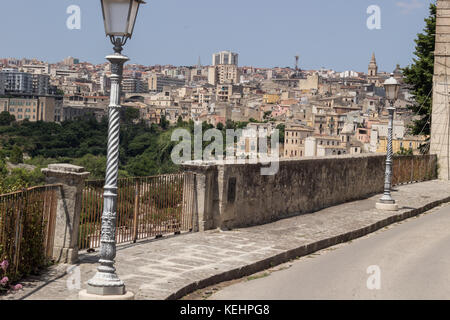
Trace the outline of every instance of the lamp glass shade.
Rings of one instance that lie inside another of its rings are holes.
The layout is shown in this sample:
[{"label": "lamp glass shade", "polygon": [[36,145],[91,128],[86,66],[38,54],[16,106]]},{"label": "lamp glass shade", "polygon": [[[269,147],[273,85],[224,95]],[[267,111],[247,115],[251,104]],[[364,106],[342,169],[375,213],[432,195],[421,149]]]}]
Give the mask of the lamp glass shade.
[{"label": "lamp glass shade", "polygon": [[139,1],[132,1],[132,5],[130,11],[130,18],[128,26],[128,32],[130,36],[133,34],[134,27],[140,3]]},{"label": "lamp glass shade", "polygon": [[386,93],[386,98],[389,100],[396,100],[398,97],[400,86],[396,79],[391,75],[391,77],[384,82],[384,85]]},{"label": "lamp glass shade", "polygon": [[144,2],[140,0],[101,0],[106,36],[125,36],[131,38],[133,31],[138,11],[140,4]]}]

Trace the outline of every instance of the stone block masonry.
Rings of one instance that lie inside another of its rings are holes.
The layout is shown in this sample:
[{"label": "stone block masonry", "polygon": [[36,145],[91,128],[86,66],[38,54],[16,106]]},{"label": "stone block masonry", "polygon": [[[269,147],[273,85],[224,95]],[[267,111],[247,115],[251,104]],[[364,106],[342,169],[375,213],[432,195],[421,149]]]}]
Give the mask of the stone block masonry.
[{"label": "stone block masonry", "polygon": [[450,0],[437,0],[437,7],[436,29],[435,60],[433,82],[433,99],[431,123],[431,135],[430,154],[434,154],[438,155],[439,179],[450,180],[450,140],[449,138],[450,114],[449,110],[450,106],[450,87],[449,83],[450,77]]},{"label": "stone block masonry", "polygon": [[316,211],[327,207],[346,202],[365,198],[383,191],[383,187],[385,164],[385,155],[370,155],[346,156],[320,158],[307,158],[299,160],[280,160],[278,173],[271,176],[260,175],[263,164],[236,163],[223,161],[205,164],[194,163],[186,163],[183,168],[196,174],[195,188],[199,231],[218,228],[229,229],[247,227],[271,222],[284,218]]},{"label": "stone block masonry", "polygon": [[89,172],[85,172],[84,168],[68,164],[51,164],[46,168],[41,170],[46,177],[46,183],[51,184],[61,184],[62,186],[58,193],[57,206],[55,229],[55,235],[53,257],[56,262],[65,263],[75,263],[78,259],[78,234],[80,219],[82,200],[82,192],[84,185],[84,180],[89,176]]}]

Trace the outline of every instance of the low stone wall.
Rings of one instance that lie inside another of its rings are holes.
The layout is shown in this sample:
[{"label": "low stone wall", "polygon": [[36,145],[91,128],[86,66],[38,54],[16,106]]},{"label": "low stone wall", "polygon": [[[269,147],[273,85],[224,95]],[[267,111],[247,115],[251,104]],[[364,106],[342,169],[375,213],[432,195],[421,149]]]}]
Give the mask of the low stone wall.
[{"label": "low stone wall", "polygon": [[193,187],[196,195],[195,201],[199,231],[218,228],[227,229],[252,226],[271,222],[294,215],[312,212],[337,204],[364,198],[374,194],[383,192],[383,188],[385,165],[385,155],[367,155],[314,158],[307,158],[299,160],[279,160],[279,171],[275,175],[261,176],[261,168],[268,166],[261,164],[216,162],[207,164],[195,163],[188,163],[183,166],[185,170],[194,172],[196,176]]}]

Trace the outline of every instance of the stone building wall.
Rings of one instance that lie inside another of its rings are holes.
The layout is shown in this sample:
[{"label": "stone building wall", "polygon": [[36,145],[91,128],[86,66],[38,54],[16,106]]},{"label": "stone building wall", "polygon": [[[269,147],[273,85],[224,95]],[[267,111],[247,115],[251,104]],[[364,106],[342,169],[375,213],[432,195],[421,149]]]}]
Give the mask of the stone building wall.
[{"label": "stone building wall", "polygon": [[430,154],[435,154],[438,156],[439,174],[439,179],[450,180],[450,141],[449,136],[450,114],[449,110],[450,106],[450,40],[450,0],[437,0],[436,36],[434,76],[433,81],[433,99],[431,125],[431,135]]}]

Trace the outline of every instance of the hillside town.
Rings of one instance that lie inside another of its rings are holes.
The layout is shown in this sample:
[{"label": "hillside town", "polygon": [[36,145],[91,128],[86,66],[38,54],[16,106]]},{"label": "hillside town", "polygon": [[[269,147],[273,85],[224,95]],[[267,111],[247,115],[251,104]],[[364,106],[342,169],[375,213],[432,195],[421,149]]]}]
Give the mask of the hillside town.
[{"label": "hillside town", "polygon": [[[15,300],[148,301],[170,319],[224,319],[228,316],[240,319],[287,319],[299,310],[298,300],[313,301],[328,300],[413,300],[448,299],[450,259],[447,246],[450,209],[450,0],[403,0],[380,3],[365,1],[265,1],[253,2],[108,0],[63,2],[18,0],[3,3],[5,43],[0,59],[0,299],[4,305]],[[95,308],[104,318],[108,311],[116,316],[118,308]]]},{"label": "hillside town", "polygon": [[[410,135],[408,127],[416,117],[407,107],[415,103],[407,85],[402,82],[402,72],[399,65],[391,72],[381,72],[374,52],[369,61],[367,73],[351,71],[339,72],[322,68],[318,70],[304,70],[299,67],[299,56],[295,56],[294,67],[258,68],[238,65],[239,54],[229,51],[223,51],[212,55],[212,64],[204,67],[199,60],[196,66],[148,66],[129,64],[125,65],[122,83],[122,106],[138,108],[140,117],[147,125],[158,124],[164,119],[172,124],[181,121],[205,122],[216,127],[220,124],[226,126],[228,121],[249,122],[252,127],[265,130],[270,135],[276,128],[284,130],[284,143],[280,144],[280,155],[285,158],[295,158],[367,153],[385,153],[387,148],[388,118],[383,82],[392,74],[402,85],[399,98],[395,104],[396,110],[393,133],[393,153],[420,153],[419,148],[427,137]],[[0,59],[0,111],[7,111],[18,120],[57,122],[72,120],[87,114],[94,114],[98,120],[107,114],[111,72],[109,63],[94,65],[69,56],[61,62],[53,64],[32,59]],[[247,152],[258,147],[248,142],[245,147]]]}]

